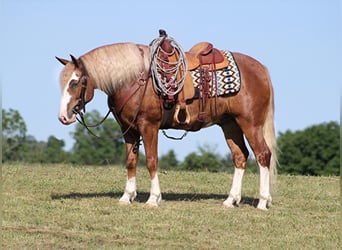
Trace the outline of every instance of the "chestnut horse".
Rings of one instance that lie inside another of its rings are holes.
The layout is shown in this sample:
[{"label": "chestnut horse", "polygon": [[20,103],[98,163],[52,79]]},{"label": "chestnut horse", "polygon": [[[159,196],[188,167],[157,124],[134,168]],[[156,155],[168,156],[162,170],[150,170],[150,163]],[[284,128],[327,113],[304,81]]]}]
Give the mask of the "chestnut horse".
[{"label": "chestnut horse", "polygon": [[[157,145],[158,141],[158,130],[171,128],[189,131],[198,130],[199,100],[195,99],[187,105],[190,116],[190,122],[186,124],[180,124],[173,121],[166,124],[162,122],[165,117],[166,113],[153,86],[150,73],[149,50],[148,46],[131,43],[118,43],[99,47],[83,55],[77,59],[73,56],[68,60],[56,57],[65,66],[60,75],[60,84],[62,92],[59,115],[59,120],[66,125],[75,122],[76,116],[94,96],[94,89],[98,89],[108,94],[108,105],[122,129],[126,147],[126,155],[127,179],[124,193],[119,203],[130,204],[136,196],[136,169],[138,160],[139,142],[141,137],[145,147],[146,163],[150,176],[151,185],[150,194],[146,204],[152,206],[159,206],[161,201],[161,193],[157,171],[158,161]],[[271,205],[271,194],[270,190],[276,173],[276,140],[274,126],[274,97],[272,85],[267,68],[251,57],[238,53],[233,53],[241,75],[241,89],[236,95],[209,98],[205,109],[206,115],[201,127],[206,127],[216,124],[222,128],[225,139],[232,153],[235,167],[231,189],[227,198],[222,204],[227,207],[234,207],[238,205],[241,199],[242,181],[249,153],[245,144],[244,135],[253,151],[260,170],[260,196],[257,208],[265,210]]]}]

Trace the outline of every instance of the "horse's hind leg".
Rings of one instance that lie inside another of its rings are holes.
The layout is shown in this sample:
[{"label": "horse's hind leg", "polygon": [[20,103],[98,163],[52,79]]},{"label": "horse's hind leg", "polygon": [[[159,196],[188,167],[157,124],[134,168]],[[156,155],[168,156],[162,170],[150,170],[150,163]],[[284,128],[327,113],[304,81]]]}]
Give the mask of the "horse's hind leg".
[{"label": "horse's hind leg", "polygon": [[249,153],[247,148],[245,144],[243,134],[241,129],[233,119],[227,123],[220,125],[223,131],[228,145],[232,153],[233,159],[235,166],[233,180],[230,192],[228,198],[224,201],[223,205],[227,207],[234,207],[234,205],[238,205],[241,199],[242,181],[246,165],[247,160]]},{"label": "horse's hind leg", "polygon": [[[263,210],[267,210],[267,206],[270,206],[272,200],[270,192],[270,178],[271,174],[270,172],[271,152],[269,148],[266,143],[264,136],[263,127],[261,126],[250,127],[250,123],[244,123],[243,120],[240,124],[249,143],[254,153],[257,163],[259,167],[260,189],[260,194],[259,192],[260,197],[259,202],[256,208]],[[243,129],[247,127],[249,129]]]}]

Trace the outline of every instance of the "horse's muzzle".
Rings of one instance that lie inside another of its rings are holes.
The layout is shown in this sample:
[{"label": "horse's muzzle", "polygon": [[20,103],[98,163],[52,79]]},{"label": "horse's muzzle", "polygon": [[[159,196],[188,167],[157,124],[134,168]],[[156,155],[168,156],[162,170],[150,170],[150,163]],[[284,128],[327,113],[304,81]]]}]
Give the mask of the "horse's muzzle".
[{"label": "horse's muzzle", "polygon": [[65,116],[67,115],[60,114],[59,117],[60,122],[65,125],[68,125],[76,121],[76,115],[74,114],[73,113],[71,117]]}]

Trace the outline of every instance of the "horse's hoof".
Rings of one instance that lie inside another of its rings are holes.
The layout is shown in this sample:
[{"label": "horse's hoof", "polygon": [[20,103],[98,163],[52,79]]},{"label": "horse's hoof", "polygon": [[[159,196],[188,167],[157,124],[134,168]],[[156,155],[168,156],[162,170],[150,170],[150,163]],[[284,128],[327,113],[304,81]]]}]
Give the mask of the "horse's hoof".
[{"label": "horse's hoof", "polygon": [[127,205],[132,203],[136,197],[137,196],[137,192],[136,191],[132,193],[126,193],[126,191],[120,199],[119,198],[119,203],[122,204]]},{"label": "horse's hoof", "polygon": [[147,207],[159,207],[160,204],[162,199],[161,194],[159,195],[151,195],[145,205]]},{"label": "horse's hoof", "polygon": [[258,205],[257,204],[257,209],[264,211],[267,211],[268,210],[267,205],[268,201],[265,199],[260,199]]},{"label": "horse's hoof", "polygon": [[223,202],[223,206],[229,208],[233,208],[238,207],[240,202],[241,198],[242,197],[238,196],[235,198],[234,198],[230,196]]},{"label": "horse's hoof", "polygon": [[119,203],[121,205],[126,206],[131,204],[131,202],[129,201],[121,200],[120,198]]},{"label": "horse's hoof", "polygon": [[268,211],[268,208],[267,207],[263,207],[258,205],[257,208],[259,210],[264,211]]},{"label": "horse's hoof", "polygon": [[234,204],[229,201],[227,200],[229,199],[225,200],[223,203],[223,206],[226,208],[235,208],[235,206],[233,205]]},{"label": "horse's hoof", "polygon": [[146,208],[157,208],[160,206],[156,203],[151,203],[153,202],[149,203],[151,202],[146,202],[144,206]]}]

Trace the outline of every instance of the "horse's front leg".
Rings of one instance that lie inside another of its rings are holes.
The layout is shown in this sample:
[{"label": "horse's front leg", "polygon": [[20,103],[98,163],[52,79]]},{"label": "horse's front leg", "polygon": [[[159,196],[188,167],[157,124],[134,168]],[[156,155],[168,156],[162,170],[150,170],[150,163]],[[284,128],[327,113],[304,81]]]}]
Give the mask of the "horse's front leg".
[{"label": "horse's front leg", "polygon": [[146,203],[149,206],[159,206],[161,201],[161,193],[157,171],[158,163],[158,152],[157,148],[158,144],[158,128],[150,124],[146,126],[145,125],[142,131],[142,137],[145,149],[146,159],[146,163],[150,176],[151,185],[150,194],[149,198]]},{"label": "horse's front leg", "polygon": [[139,136],[138,136],[133,139],[129,138],[125,138],[126,142],[126,161],[127,175],[127,179],[124,193],[122,197],[120,198],[119,202],[123,204],[130,204],[134,200],[137,195],[136,188],[136,169],[138,160],[139,146]]}]

